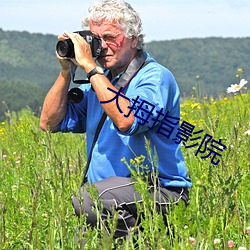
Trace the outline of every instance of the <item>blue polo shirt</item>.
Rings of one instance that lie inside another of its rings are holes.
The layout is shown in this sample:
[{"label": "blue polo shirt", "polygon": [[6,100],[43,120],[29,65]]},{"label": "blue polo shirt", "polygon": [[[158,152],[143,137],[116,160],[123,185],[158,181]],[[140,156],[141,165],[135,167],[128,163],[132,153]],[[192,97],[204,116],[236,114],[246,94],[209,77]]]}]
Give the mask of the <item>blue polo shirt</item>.
[{"label": "blue polo shirt", "polygon": [[[144,155],[145,159],[143,165],[148,166],[151,170],[152,164],[146,148],[145,139],[149,140],[152,154],[156,152],[157,156],[151,156],[158,161],[156,165],[160,181],[163,186],[185,187],[191,187],[191,181],[187,175],[187,170],[180,147],[174,140],[179,128],[180,108],[179,98],[180,94],[177,84],[171,72],[148,55],[146,60],[150,62],[137,73],[123,92],[130,101],[135,117],[134,122],[129,130],[125,133],[118,130],[115,125],[109,117],[106,118],[93,151],[88,173],[88,182],[94,182],[99,181],[111,176],[115,176],[130,177],[130,171],[121,159],[125,158],[128,163],[137,156]],[[58,127],[58,131],[65,132],[86,133],[87,147],[87,156],[89,154],[96,129],[103,112],[103,110],[97,97],[90,84],[84,84],[80,86],[84,94],[83,100],[77,104],[68,102],[67,112],[65,117]],[[112,82],[114,86],[121,75],[118,75]],[[117,105],[114,99],[114,105]],[[121,96],[117,98],[125,98]]]}]

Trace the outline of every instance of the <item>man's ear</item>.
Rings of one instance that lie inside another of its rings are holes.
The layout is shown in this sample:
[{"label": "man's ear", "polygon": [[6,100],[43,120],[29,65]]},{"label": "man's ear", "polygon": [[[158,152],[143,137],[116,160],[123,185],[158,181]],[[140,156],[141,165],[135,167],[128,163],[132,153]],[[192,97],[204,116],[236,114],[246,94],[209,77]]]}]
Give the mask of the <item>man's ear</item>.
[{"label": "man's ear", "polygon": [[131,47],[134,48],[136,48],[138,41],[138,37],[132,37]]}]

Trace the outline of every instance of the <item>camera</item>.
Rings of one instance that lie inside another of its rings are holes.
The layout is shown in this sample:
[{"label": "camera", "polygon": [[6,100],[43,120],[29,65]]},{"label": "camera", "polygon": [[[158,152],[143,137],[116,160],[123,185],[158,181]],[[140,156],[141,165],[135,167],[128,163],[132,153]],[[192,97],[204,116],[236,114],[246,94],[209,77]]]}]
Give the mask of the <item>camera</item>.
[{"label": "camera", "polygon": [[[97,58],[100,54],[102,50],[102,44],[101,39],[94,35],[91,31],[87,30],[83,30],[85,31],[79,31],[73,32],[80,34],[87,42],[90,45],[92,54],[93,57]],[[70,58],[74,58],[75,57],[74,46],[73,41],[72,43],[71,39],[67,39],[58,41],[56,46],[56,50],[59,56],[64,57]]]}]

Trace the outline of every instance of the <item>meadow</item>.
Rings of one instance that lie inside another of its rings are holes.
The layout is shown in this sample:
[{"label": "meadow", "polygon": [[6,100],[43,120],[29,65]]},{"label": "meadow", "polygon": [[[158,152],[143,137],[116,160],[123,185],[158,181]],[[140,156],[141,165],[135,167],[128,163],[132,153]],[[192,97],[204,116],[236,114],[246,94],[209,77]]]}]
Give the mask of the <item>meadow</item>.
[{"label": "meadow", "polygon": [[[115,222],[108,221],[111,232],[111,236],[103,229],[101,221],[99,230],[90,228],[86,234],[87,242],[86,249],[141,249],[165,250],[174,249],[245,249],[250,249],[250,119],[250,93],[235,92],[235,94],[230,93],[219,99],[200,97],[193,97],[186,100],[181,104],[181,122],[185,121],[195,126],[194,132],[202,130],[200,140],[192,142],[188,141],[182,146],[183,152],[193,184],[190,194],[190,203],[186,208],[181,204],[170,209],[167,219],[170,225],[164,225],[162,215],[157,214],[154,209],[154,202],[148,197],[145,183],[141,182],[137,188],[143,194],[144,202],[138,209],[144,214],[139,234],[131,233],[127,238],[118,242],[113,240],[112,233],[115,227]],[[85,142],[84,135],[78,134],[53,134],[40,131],[38,117],[34,116],[31,110],[25,109],[17,113],[7,112],[5,121],[0,123],[0,249],[12,250],[29,249],[81,249],[76,239],[77,233],[76,228],[85,224],[84,216],[80,221],[75,216],[71,202],[71,198],[80,187],[85,164]],[[196,142],[200,143],[207,133],[215,140],[213,150],[220,154],[213,158],[214,152],[209,151],[196,153],[199,146],[186,147]],[[143,164],[143,157],[139,156],[126,164],[139,166]],[[96,197],[97,208],[102,209]],[[139,180],[140,176],[134,173],[134,177]]]}]

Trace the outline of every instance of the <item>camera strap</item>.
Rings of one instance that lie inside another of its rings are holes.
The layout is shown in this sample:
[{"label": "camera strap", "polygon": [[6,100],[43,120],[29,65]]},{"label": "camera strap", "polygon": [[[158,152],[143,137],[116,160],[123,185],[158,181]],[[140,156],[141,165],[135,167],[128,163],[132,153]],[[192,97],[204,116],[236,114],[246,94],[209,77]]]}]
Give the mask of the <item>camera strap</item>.
[{"label": "camera strap", "polygon": [[[119,89],[123,86],[123,90],[128,86],[130,82],[139,70],[148,64],[151,61],[146,61],[146,56],[143,51],[144,50],[139,50],[136,57],[132,60],[128,67],[122,75],[118,81],[115,86],[118,90]],[[102,127],[105,121],[107,116],[105,112],[104,112],[98,124],[91,147],[84,172],[83,178],[81,186],[83,186],[87,181],[87,174],[89,167],[90,162],[92,157],[92,153],[96,142],[100,133]]]}]

